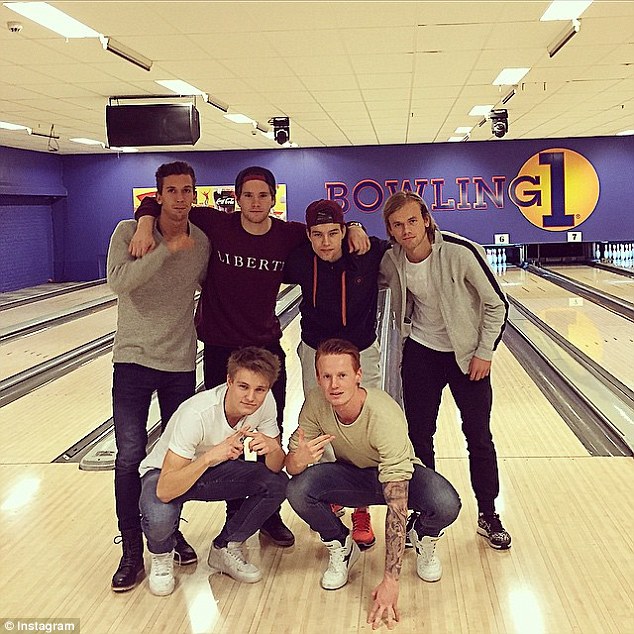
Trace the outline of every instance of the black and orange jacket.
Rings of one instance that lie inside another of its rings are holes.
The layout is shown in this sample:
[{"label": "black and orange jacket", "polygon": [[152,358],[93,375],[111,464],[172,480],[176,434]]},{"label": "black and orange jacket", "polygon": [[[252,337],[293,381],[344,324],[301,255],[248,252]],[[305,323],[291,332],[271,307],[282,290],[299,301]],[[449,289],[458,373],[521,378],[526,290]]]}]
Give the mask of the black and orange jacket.
[{"label": "black and orange jacket", "polygon": [[314,349],[324,340],[333,337],[349,340],[361,350],[368,348],[376,339],[376,320],[378,289],[378,276],[381,259],[389,246],[389,242],[370,236],[371,249],[362,256],[349,253],[344,239],[342,256],[337,262],[325,262],[314,253],[310,242],[300,245],[288,257],[284,271],[284,282],[299,284],[302,290],[302,301],[300,305],[301,321],[301,340]]}]

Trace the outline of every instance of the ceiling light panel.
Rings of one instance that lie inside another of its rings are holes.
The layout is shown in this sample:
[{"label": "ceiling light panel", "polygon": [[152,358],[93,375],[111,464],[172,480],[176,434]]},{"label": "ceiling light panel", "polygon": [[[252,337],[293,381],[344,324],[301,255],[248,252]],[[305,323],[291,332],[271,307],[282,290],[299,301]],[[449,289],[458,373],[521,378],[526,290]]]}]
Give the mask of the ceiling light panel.
[{"label": "ceiling light panel", "polygon": [[87,145],[92,145],[96,146],[98,145],[103,146],[104,144],[100,141],[92,139],[86,138],[70,138],[69,140],[76,143]]},{"label": "ceiling light panel", "polygon": [[493,108],[493,104],[489,105],[477,105],[473,107],[469,113],[469,116],[484,116],[488,114]]},{"label": "ceiling light panel", "polygon": [[31,131],[29,130],[31,129],[26,126],[0,121],[0,129],[4,129],[13,131],[24,130]]},{"label": "ceiling light panel", "polygon": [[45,2],[8,2],[3,5],[13,11],[68,39],[77,38],[98,38],[100,34],[91,28]]},{"label": "ceiling light panel", "polygon": [[182,80],[156,80],[156,83],[179,95],[185,95],[189,96],[194,95],[205,95],[206,93],[186,82]]},{"label": "ceiling light panel", "polygon": [[222,116],[235,123],[242,124],[255,124],[256,122],[252,119],[243,114],[239,113],[232,113],[230,114],[226,114]]},{"label": "ceiling light panel", "polygon": [[525,76],[529,72],[530,68],[504,68],[492,83],[494,85],[517,85]]},{"label": "ceiling light panel", "polygon": [[540,21],[570,20],[579,18],[581,14],[585,11],[592,2],[592,0],[555,0],[550,5],[543,15],[541,16]]}]

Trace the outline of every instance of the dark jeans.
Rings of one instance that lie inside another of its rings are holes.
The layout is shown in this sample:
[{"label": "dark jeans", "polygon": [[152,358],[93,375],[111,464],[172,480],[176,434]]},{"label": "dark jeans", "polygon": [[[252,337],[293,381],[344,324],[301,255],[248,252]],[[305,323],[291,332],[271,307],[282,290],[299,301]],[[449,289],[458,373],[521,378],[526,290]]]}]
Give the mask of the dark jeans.
[{"label": "dark jeans", "polygon": [[157,391],[163,429],[180,404],[195,393],[195,372],[167,372],[128,363],[115,363],[113,375],[113,416],[117,451],[115,463],[115,500],[119,531],[140,531],[139,499],[141,490],[141,484],[138,470],[140,463],[146,456],[147,439],[147,422],[152,394]]},{"label": "dark jeans", "polygon": [[[386,505],[382,486],[378,478],[378,468],[359,468],[346,463],[335,462],[312,465],[300,474],[291,478],[287,490],[287,497],[293,509],[325,541],[339,540],[343,542],[348,534],[348,529],[332,511],[330,504],[338,504],[346,507],[355,508],[371,505]],[[431,469],[415,465],[409,488],[408,507],[421,513],[414,526],[419,536],[436,536],[457,518],[461,505],[458,494],[450,483],[442,476]]]},{"label": "dark jeans", "polygon": [[441,352],[429,349],[409,338],[405,342],[401,369],[404,407],[409,427],[409,432],[416,454],[426,466],[435,468],[435,461],[433,439],[435,433],[442,391],[448,384],[461,415],[463,432],[466,438],[469,457],[471,483],[481,512],[493,512],[495,499],[499,492],[499,481],[496,452],[490,429],[490,416],[492,405],[492,391],[489,377],[474,382],[459,368],[453,352]]},{"label": "dark jeans", "polygon": [[286,495],[288,477],[284,472],[274,473],[261,463],[235,460],[226,462],[208,469],[186,493],[164,504],[156,495],[156,488],[161,470],[154,469],[143,476],[140,503],[143,530],[146,536],[149,550],[157,554],[170,552],[175,546],[174,533],[177,528],[183,503],[191,500],[210,501],[233,500],[247,498],[242,503],[237,513],[227,520],[220,533],[214,540],[214,545],[219,548],[225,547],[228,542],[243,542],[256,532],[262,525],[279,507]]}]

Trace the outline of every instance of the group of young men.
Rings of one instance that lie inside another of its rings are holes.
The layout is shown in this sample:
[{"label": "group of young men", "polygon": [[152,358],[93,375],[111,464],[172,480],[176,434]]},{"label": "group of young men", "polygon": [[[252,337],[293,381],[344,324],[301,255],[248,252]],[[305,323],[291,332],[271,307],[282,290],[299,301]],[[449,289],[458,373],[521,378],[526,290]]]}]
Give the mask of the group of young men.
[{"label": "group of young men", "polygon": [[[194,207],[196,181],[192,167],[180,161],[158,167],[156,199],[145,198],[134,220],[120,222],[113,234],[108,255],[108,280],[119,299],[118,328],[114,346],[113,409],[116,442],[115,501],[124,554],[112,580],[113,591],[133,589],[144,571],[142,532],[151,555],[150,592],[169,595],[174,589],[174,561],[187,566],[198,558],[179,530],[180,511],[187,500],[226,501],[228,517],[210,547],[209,567],[244,582],[258,582],[263,575],[248,557],[244,542],[257,531],[281,547],[293,546],[294,536],[279,516],[284,499],[320,537],[330,556],[320,585],[330,591],[344,586],[360,550],[376,543],[367,506],[386,505],[384,578],[374,591],[368,620],[375,628],[385,618],[390,628],[398,618],[398,583],[407,540],[416,549],[418,577],[437,582],[443,571],[434,548],[444,529],[457,518],[461,500],[452,485],[434,470],[433,439],[442,390],[448,384],[460,410],[469,452],[471,479],[479,509],[478,530],[493,548],[508,549],[512,540],[494,510],[499,488],[496,454],[489,426],[491,407],[490,365],[504,327],[508,305],[479,245],[437,229],[424,201],[413,192],[399,192],[388,199],[383,213],[390,242],[368,237],[358,222],[345,224],[341,207],[335,201],[317,200],[306,209],[306,224],[281,221],[270,216],[277,190],[274,175],[263,167],[246,167],[236,178],[237,213]],[[285,360],[274,304],[282,281],[302,286],[300,356],[305,400],[286,453],[281,442],[286,383]],[[404,411],[381,389],[376,324],[378,284],[389,285],[404,344],[402,369]],[[164,428],[162,437],[146,457],[147,417],[153,392],[157,393]],[[195,395],[196,335],[204,344],[205,391]],[[354,508],[351,533],[340,517],[343,507]],[[194,320],[194,290],[202,288]],[[245,444],[258,460],[244,460]]]}]

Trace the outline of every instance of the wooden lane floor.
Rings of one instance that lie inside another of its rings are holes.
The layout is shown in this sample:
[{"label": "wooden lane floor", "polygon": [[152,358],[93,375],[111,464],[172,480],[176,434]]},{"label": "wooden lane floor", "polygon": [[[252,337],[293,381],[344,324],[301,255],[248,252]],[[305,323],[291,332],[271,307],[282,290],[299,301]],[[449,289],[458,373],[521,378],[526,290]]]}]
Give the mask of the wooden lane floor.
[{"label": "wooden lane floor", "polygon": [[[371,591],[380,580],[384,562],[384,548],[378,545],[362,555],[345,589],[330,593],[319,589],[319,577],[326,564],[325,549],[301,520],[284,503],[283,517],[296,536],[296,546],[288,550],[278,549],[255,536],[248,541],[250,557],[264,571],[264,579],[256,585],[238,584],[226,576],[210,575],[205,560],[210,541],[222,525],[224,510],[220,504],[190,504],[185,507],[185,533],[202,560],[195,568],[177,569],[177,589],[168,599],[150,596],[146,581],[130,593],[115,595],[109,590],[109,578],[118,561],[117,549],[111,545],[113,525],[109,517],[112,482],[110,473],[79,474],[71,465],[0,466],[0,494],[4,534],[21,536],[19,545],[11,538],[3,544],[3,574],[0,584],[5,612],[13,616],[80,618],[82,630],[93,634],[127,632],[225,632],[362,632]],[[462,513],[438,548],[445,572],[438,584],[425,584],[416,577],[413,551],[405,552],[400,594],[401,620],[397,632],[573,633],[599,634],[603,632],[629,634],[632,614],[632,561],[630,485],[634,475],[632,460],[624,458],[515,458],[501,463],[513,503],[504,508],[505,522],[514,535],[513,549],[503,553],[492,551],[474,531],[475,503],[465,495]],[[468,489],[468,478],[461,460],[441,459],[438,466],[458,488]],[[384,509],[371,509],[379,545],[384,543]]]},{"label": "wooden lane floor", "polygon": [[[50,462],[112,416],[111,397],[112,371],[112,355],[108,353],[89,362],[67,374],[0,408],[0,438],[7,462]],[[295,387],[289,386],[289,405],[287,409],[287,416],[293,415],[295,423],[301,406],[301,380],[301,370],[299,366],[291,370],[296,378]],[[295,351],[299,338],[299,318],[288,326],[282,339],[282,345],[289,359],[297,356]],[[82,318],[65,325],[76,340],[80,341],[86,334]],[[116,308],[110,308],[89,317],[107,313],[116,320]],[[60,348],[60,352],[71,347],[69,337]],[[91,339],[99,335],[95,333],[95,321],[89,331],[93,333]],[[27,365],[23,358],[16,354],[23,365]],[[113,330],[117,324],[105,323]],[[38,335],[26,337],[27,342]],[[16,434],[16,425],[21,430]],[[2,372],[6,372],[3,363]]]},{"label": "wooden lane floor", "polygon": [[600,291],[620,298],[634,304],[634,279],[623,275],[595,267],[594,266],[549,266],[548,269],[577,281],[585,284]]},{"label": "wooden lane floor", "polygon": [[634,387],[634,327],[633,323],[538,276],[521,269],[510,268],[500,276],[504,290],[569,341],[576,347],[626,385]]},{"label": "wooden lane floor", "polygon": [[57,313],[69,310],[83,304],[108,297],[115,297],[106,284],[102,284],[67,293],[0,311],[0,330],[36,319],[40,319]]},{"label": "wooden lane floor", "polygon": [[5,379],[107,334],[114,332],[116,328],[117,312],[115,305],[67,322],[51,327],[27,336],[8,341],[0,345],[0,351],[3,361],[0,371],[0,381]]},{"label": "wooden lane floor", "polygon": [[[106,473],[77,473],[71,465],[0,466],[0,504],[4,534],[21,537],[2,541],[3,573],[0,582],[4,613],[13,617],[80,618],[82,632],[93,634],[191,633],[247,634],[368,632],[366,612],[372,590],[381,579],[384,562],[384,548],[378,545],[361,556],[346,587],[333,593],[320,590],[319,579],[326,562],[325,549],[313,532],[284,503],[282,515],[298,539],[293,549],[280,549],[254,536],[248,542],[250,558],[264,571],[263,581],[252,585],[238,583],[223,575],[210,575],[205,561],[210,541],[219,530],[224,512],[220,504],[193,503],[185,507],[185,533],[201,559],[197,566],[176,570],[177,586],[173,595],[163,598],[151,596],[145,579],[135,590],[115,596],[108,584],[118,560],[117,548],[112,545],[111,475]],[[405,552],[399,603],[403,615],[395,631],[404,633],[573,634],[630,634],[633,588],[631,571],[633,566],[631,528],[634,518],[630,496],[634,465],[628,458],[505,459],[503,469],[513,501],[505,510],[505,521],[513,532],[514,547],[506,552],[494,552],[474,531],[475,503],[465,495],[462,513],[438,547],[444,570],[440,583],[426,584],[416,577],[414,552]],[[469,487],[461,460],[443,460],[438,465],[459,488]],[[384,543],[383,508],[371,508],[379,545]]]},{"label": "wooden lane floor", "polygon": [[[492,364],[495,400],[492,424],[498,452],[502,487],[497,508],[513,537],[513,547],[507,552],[493,551],[475,531],[476,508],[470,485],[464,443],[452,398],[444,398],[436,441],[439,470],[457,487],[464,505],[460,516],[438,547],[444,570],[442,581],[430,585],[416,578],[414,552],[405,552],[400,592],[401,621],[394,631],[403,633],[548,634],[631,634],[634,595],[631,491],[634,480],[634,462],[628,458],[591,458],[503,345]],[[210,540],[221,530],[225,507],[219,503],[190,503],[185,506],[183,531],[200,556],[198,565],[176,570],[177,586],[172,596],[161,598],[150,595],[146,579],[134,591],[115,595],[108,586],[121,552],[111,541],[116,532],[111,473],[81,473],[75,465],[37,464],[39,459],[22,454],[17,464],[5,451],[0,459],[0,520],[3,526],[1,592],[4,613],[11,617],[80,618],[82,632],[92,634],[198,633],[241,634],[369,632],[365,620],[372,590],[381,579],[384,563],[384,508],[371,508],[378,544],[360,557],[347,586],[335,592],[322,591],[318,583],[326,562],[325,547],[285,503],[281,513],[298,540],[292,549],[279,549],[254,535],[248,543],[251,558],[263,569],[264,579],[255,585],[240,584],[227,577],[209,573],[206,560]],[[297,320],[286,330],[283,346],[288,355],[289,395],[285,437],[294,429],[301,402],[300,369],[294,350],[298,342]],[[26,407],[21,421],[14,415],[0,424],[3,444],[30,424],[39,425],[40,445],[54,444],[57,430],[44,411],[30,416]],[[80,405],[72,393],[67,395],[68,417],[79,413]],[[108,401],[109,394],[101,393],[94,398]]]},{"label": "wooden lane floor", "polygon": [[[117,306],[110,306],[76,319],[10,341],[0,345],[0,351],[3,361],[0,371],[0,381],[5,379],[65,352],[115,331],[117,316]],[[26,311],[33,306],[33,317],[49,315],[59,311],[76,307],[89,301],[87,294],[92,292],[93,300],[108,297],[114,297],[106,285],[100,285],[8,310],[0,313],[0,329],[30,320]],[[2,320],[4,315],[16,311],[5,324]],[[57,307],[51,310],[42,306]],[[282,285],[283,292],[289,285]],[[14,324],[8,322],[16,320]],[[36,315],[37,310],[41,311]]]},{"label": "wooden lane floor", "polygon": [[0,443],[3,448],[2,463],[49,463],[112,416],[111,395],[112,373],[112,354],[107,354],[97,358],[65,375],[0,408]]}]

